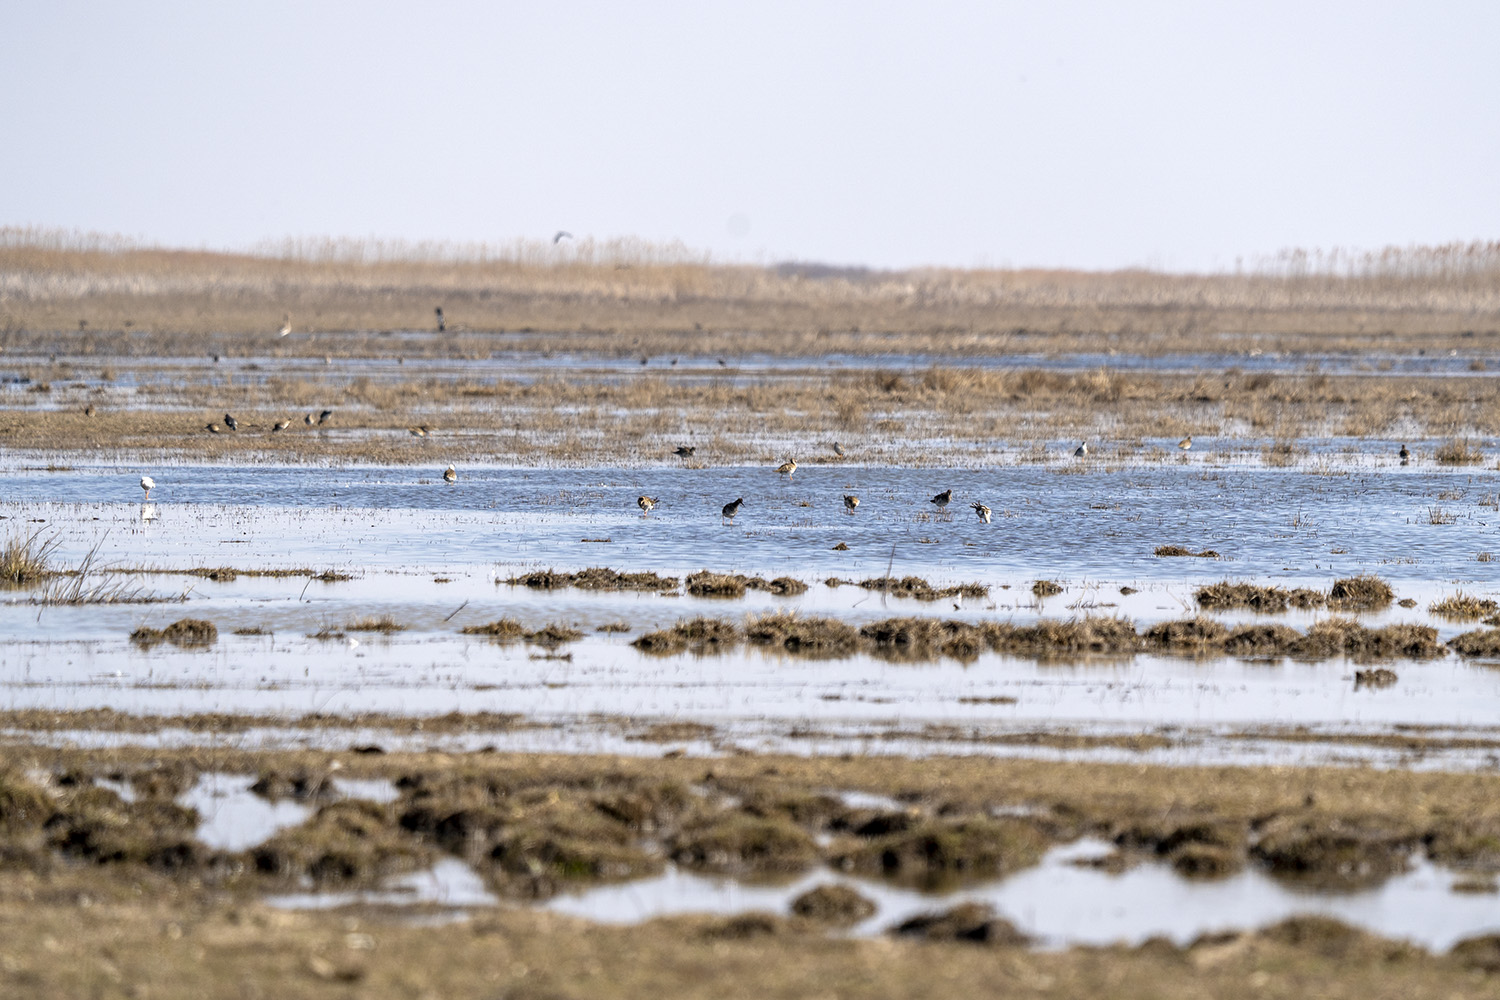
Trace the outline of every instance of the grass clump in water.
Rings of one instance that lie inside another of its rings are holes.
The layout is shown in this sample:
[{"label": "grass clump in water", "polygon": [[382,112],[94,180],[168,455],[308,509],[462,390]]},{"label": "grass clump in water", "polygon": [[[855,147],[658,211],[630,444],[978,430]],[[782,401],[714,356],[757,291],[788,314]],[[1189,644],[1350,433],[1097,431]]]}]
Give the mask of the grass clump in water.
[{"label": "grass clump in water", "polygon": [[1249,608],[1259,612],[1278,612],[1287,610],[1290,593],[1284,588],[1263,586],[1251,584],[1234,584],[1226,581],[1199,588],[1195,593],[1195,600],[1200,607],[1211,609]]},{"label": "grass clump in water", "polygon": [[1328,604],[1341,610],[1365,610],[1387,607],[1394,600],[1394,592],[1388,583],[1377,576],[1364,575],[1359,577],[1346,578],[1335,581],[1328,594]]},{"label": "grass clump in water", "polygon": [[217,627],[211,621],[187,618],[177,621],[162,629],[156,629],[144,626],[138,628],[131,633],[130,639],[139,645],[150,647],[164,641],[183,648],[205,647],[214,644],[218,637]]},{"label": "grass clump in water", "polygon": [[[935,587],[923,578],[909,576],[899,579],[891,577],[871,578],[858,582],[858,586],[867,590],[878,591],[898,597],[911,598],[923,601],[931,601],[954,596],[979,599],[989,595],[989,587],[978,583],[971,583],[942,588]],[[826,582],[830,587],[852,582],[835,578]]]},{"label": "grass clump in water", "polygon": [[527,643],[553,648],[582,639],[584,633],[577,629],[564,625],[553,623],[547,625],[540,629],[527,634],[523,637]]},{"label": "grass clump in water", "polygon": [[500,640],[514,640],[519,639],[526,634],[526,629],[520,622],[510,618],[502,618],[485,624],[466,626],[461,630],[462,634],[475,635],[480,635]]},{"label": "grass clump in water", "polygon": [[1461,465],[1478,464],[1484,461],[1484,454],[1467,439],[1450,439],[1438,447],[1434,456],[1437,463],[1441,465]]},{"label": "grass clump in water", "polygon": [[1189,557],[1218,559],[1222,556],[1215,550],[1207,549],[1195,552],[1190,549],[1174,545],[1163,545],[1157,547],[1153,554],[1158,557]]},{"label": "grass clump in water", "polygon": [[670,850],[672,859],[682,866],[723,874],[788,874],[800,872],[811,866],[819,858],[817,845],[806,831],[789,820],[778,816],[758,817],[736,811],[713,815],[689,824],[672,839]]},{"label": "grass clump in water", "polygon": [[816,923],[834,926],[850,926],[874,915],[877,909],[876,904],[851,887],[840,884],[820,885],[800,895],[791,902],[790,909],[794,915]]},{"label": "grass clump in water", "polygon": [[1471,631],[1460,635],[1449,641],[1448,645],[1461,655],[1474,658],[1491,659],[1500,659],[1500,628],[1491,628]]},{"label": "grass clump in water", "polygon": [[1036,580],[1031,589],[1034,596],[1038,598],[1043,598],[1062,593],[1064,588],[1060,585],[1053,581],[1047,580]]},{"label": "grass clump in water", "polygon": [[49,567],[50,556],[59,544],[57,537],[42,541],[37,532],[30,535],[12,535],[0,551],[0,586],[11,588],[31,586],[42,581],[55,574]]},{"label": "grass clump in water", "polygon": [[768,592],[776,596],[795,596],[807,591],[807,585],[798,580],[787,577],[779,577],[771,580],[739,574],[723,574],[704,570],[686,577],[686,590],[690,595],[704,597],[736,598],[743,597],[748,590]]},{"label": "grass clump in water", "polygon": [[746,625],[746,636],[750,644],[775,647],[789,653],[828,657],[850,655],[857,650],[860,635],[852,626],[837,619],[818,617],[805,618],[789,611],[757,616]]},{"label": "grass clump in water", "polygon": [[643,652],[662,654],[671,654],[691,650],[697,653],[720,652],[737,646],[741,638],[738,627],[732,622],[722,619],[700,617],[687,621],[680,621],[670,628],[642,635],[630,644]]},{"label": "grass clump in water", "polygon": [[1003,947],[1025,947],[1032,941],[1009,921],[997,915],[991,905],[975,902],[965,902],[945,910],[922,913],[912,917],[891,928],[889,933],[896,936],[915,938],[930,941],[952,941]]},{"label": "grass clump in water", "polygon": [[559,589],[569,587],[580,589],[608,591],[664,591],[675,590],[678,585],[677,578],[659,576],[653,573],[625,573],[606,567],[595,567],[572,573],[562,573],[549,569],[509,578],[503,582],[512,585],[519,585],[534,589]]},{"label": "grass clump in water", "polygon": [[351,621],[345,627],[347,631],[370,632],[389,634],[405,630],[409,627],[397,621],[389,615],[381,615],[379,616],[369,616]]},{"label": "grass clump in water", "polygon": [[1477,597],[1460,592],[1429,605],[1429,612],[1453,620],[1475,620],[1483,618],[1500,610],[1500,606],[1494,600]]},{"label": "grass clump in water", "polygon": [[879,816],[854,831],[862,840],[834,848],[831,860],[836,869],[864,874],[879,874],[927,889],[946,888],[964,880],[996,877],[1037,865],[1049,843],[1047,837],[1031,824],[1018,820],[971,816],[957,819],[912,817],[906,814]]}]

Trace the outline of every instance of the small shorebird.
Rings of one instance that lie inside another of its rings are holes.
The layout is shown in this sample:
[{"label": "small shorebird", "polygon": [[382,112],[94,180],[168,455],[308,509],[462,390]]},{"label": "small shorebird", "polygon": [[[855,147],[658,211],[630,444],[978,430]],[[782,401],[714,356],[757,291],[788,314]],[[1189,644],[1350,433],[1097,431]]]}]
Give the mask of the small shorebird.
[{"label": "small shorebird", "polygon": [[91,404],[86,406],[83,412],[85,416],[91,418],[96,415],[96,408]]},{"label": "small shorebird", "polygon": [[458,477],[454,466],[450,465],[443,474],[444,480],[449,483],[455,483]]},{"label": "small shorebird", "polygon": [[1178,448],[1183,451],[1189,451],[1192,447],[1192,436],[1190,435],[1178,442]]},{"label": "small shorebird", "polygon": [[278,332],[280,337],[286,337],[292,332],[291,327],[289,313],[284,316],[284,321]]},{"label": "small shorebird", "polygon": [[1400,448],[1398,454],[1401,465],[1409,465],[1410,453],[1406,445],[1403,443]]},{"label": "small shorebird", "polygon": [[832,444],[832,449],[837,456],[841,457],[845,457],[845,451],[837,441]]},{"label": "small shorebird", "polygon": [[685,458],[694,456],[696,450],[696,446],[683,445],[677,447],[672,454]]},{"label": "small shorebird", "polygon": [[437,328],[437,332],[445,332],[445,319],[443,309],[440,307],[435,308],[435,313]]},{"label": "small shorebird", "polygon": [[211,422],[206,425],[204,429],[213,434],[217,434],[221,433],[221,428],[219,424]]},{"label": "small shorebird", "polygon": [[148,476],[143,476],[140,481],[140,485],[145,492],[145,500],[149,502],[150,492],[155,486],[154,480]]},{"label": "small shorebird", "polygon": [[952,498],[953,491],[951,488],[932,497],[930,502],[938,507],[940,511],[945,510]]},{"label": "small shorebird", "polygon": [[722,509],[722,517],[728,519],[733,519],[744,502],[743,497],[739,497],[734,501],[725,505]]},{"label": "small shorebird", "polygon": [[848,512],[853,513],[859,505],[861,499],[856,495],[844,495],[842,500]]},{"label": "small shorebird", "polygon": [[797,464],[794,459],[789,458],[788,461],[779,466],[776,470],[778,474],[786,475],[790,478],[797,468]]},{"label": "small shorebird", "polygon": [[637,504],[644,514],[648,514],[658,502],[657,498],[642,495],[637,498]]},{"label": "small shorebird", "polygon": [[239,425],[237,420],[230,413],[226,413],[224,417],[224,423],[231,431],[237,431]]},{"label": "small shorebird", "polygon": [[315,423],[315,419],[313,413],[309,413],[304,416],[304,423],[308,426],[313,426]]},{"label": "small shorebird", "polygon": [[426,438],[430,432],[430,428],[426,425],[420,425],[409,428],[409,432],[412,436],[420,438]]},{"label": "small shorebird", "polygon": [[284,419],[274,423],[273,428],[273,432],[279,432],[288,428],[291,424],[291,419]]},{"label": "small shorebird", "polygon": [[978,501],[973,501],[970,506],[975,512],[979,520],[986,524],[991,523],[991,509],[987,506]]},{"label": "small shorebird", "polygon": [[1088,452],[1088,447],[1087,442],[1083,442],[1074,452],[1074,457],[1083,458],[1087,456]]},{"label": "small shorebird", "polygon": [[316,422],[320,425],[324,423],[333,415],[333,411],[330,409],[324,409],[319,415]]}]

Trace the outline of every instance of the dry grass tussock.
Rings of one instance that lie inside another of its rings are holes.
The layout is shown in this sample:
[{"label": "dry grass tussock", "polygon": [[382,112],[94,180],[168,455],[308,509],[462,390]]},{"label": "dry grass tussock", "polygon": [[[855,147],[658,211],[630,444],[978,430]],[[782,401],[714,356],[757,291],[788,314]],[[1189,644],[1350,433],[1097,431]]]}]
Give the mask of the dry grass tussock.
[{"label": "dry grass tussock", "polygon": [[53,572],[50,568],[51,557],[60,542],[56,536],[43,540],[39,530],[30,534],[12,534],[0,550],[0,587],[26,587],[36,585],[51,576]]},{"label": "dry grass tussock", "polygon": [[983,337],[1036,349],[1095,349],[1101,333],[1132,350],[1194,350],[1208,337],[1273,350],[1348,345],[1367,350],[1372,340],[1389,339],[1433,349],[1474,331],[1490,337],[1500,325],[1500,244],[1473,244],[1399,250],[1347,259],[1291,254],[1247,274],[1175,275],[1147,271],[943,270],[878,271],[791,264],[765,266],[717,263],[680,245],[631,240],[465,245],[368,240],[291,240],[246,254],[169,250],[109,237],[31,229],[0,229],[0,328],[11,332],[116,331],[132,333],[266,335],[290,312],[296,331],[430,330],[440,305],[455,336],[477,331],[576,332],[584,344],[607,345],[624,333],[636,341],[628,349],[688,349],[697,342],[711,355],[727,349],[715,332],[731,330],[773,335],[753,348],[800,354],[875,349],[879,335],[896,334],[904,343],[881,347],[964,353]]},{"label": "dry grass tussock", "polygon": [[1376,576],[1362,576],[1337,580],[1326,594],[1307,588],[1287,588],[1225,581],[1199,588],[1195,593],[1195,601],[1201,607],[1208,609],[1246,608],[1263,613],[1285,612],[1290,607],[1302,609],[1327,606],[1346,611],[1379,609],[1389,605],[1395,597],[1388,583]]},{"label": "dry grass tussock", "polygon": [[1491,599],[1482,598],[1460,591],[1429,605],[1429,612],[1453,620],[1477,620],[1493,614],[1500,609],[1500,604]]}]

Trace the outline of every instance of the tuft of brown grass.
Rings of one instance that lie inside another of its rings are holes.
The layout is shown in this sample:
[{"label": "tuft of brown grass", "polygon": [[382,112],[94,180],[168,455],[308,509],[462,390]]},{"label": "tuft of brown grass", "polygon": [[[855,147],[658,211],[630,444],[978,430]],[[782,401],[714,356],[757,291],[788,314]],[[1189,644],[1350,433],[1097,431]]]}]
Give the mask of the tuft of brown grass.
[{"label": "tuft of brown grass", "polygon": [[345,626],[346,631],[369,632],[376,632],[388,634],[406,630],[408,626],[397,621],[391,615],[382,615],[378,616],[369,616],[351,621]]},{"label": "tuft of brown grass", "polygon": [[1491,599],[1481,598],[1460,591],[1455,594],[1429,605],[1429,612],[1453,620],[1475,620],[1483,618],[1500,610],[1500,604]]},{"label": "tuft of brown grass", "polygon": [[1370,575],[1339,579],[1331,586],[1327,600],[1329,606],[1342,610],[1369,610],[1388,606],[1394,600],[1394,592],[1388,583],[1379,577]]},{"label": "tuft of brown grass", "polygon": [[164,641],[183,648],[200,648],[214,644],[218,637],[218,629],[212,621],[188,618],[175,621],[161,630],[143,626],[133,631],[130,636],[131,641],[148,648]]},{"label": "tuft of brown grass", "polygon": [[485,624],[466,626],[461,630],[462,634],[480,635],[500,640],[516,640],[526,634],[526,630],[520,622],[510,618],[502,618]]},{"label": "tuft of brown grass", "polygon": [[1484,455],[1470,440],[1466,439],[1450,439],[1439,446],[1435,452],[1435,461],[1441,465],[1460,465],[1479,464],[1484,461]]},{"label": "tuft of brown grass", "polygon": [[41,582],[54,574],[50,567],[51,556],[60,543],[56,535],[44,541],[40,537],[41,531],[28,534],[14,534],[9,537],[0,553],[0,587],[27,587]]}]

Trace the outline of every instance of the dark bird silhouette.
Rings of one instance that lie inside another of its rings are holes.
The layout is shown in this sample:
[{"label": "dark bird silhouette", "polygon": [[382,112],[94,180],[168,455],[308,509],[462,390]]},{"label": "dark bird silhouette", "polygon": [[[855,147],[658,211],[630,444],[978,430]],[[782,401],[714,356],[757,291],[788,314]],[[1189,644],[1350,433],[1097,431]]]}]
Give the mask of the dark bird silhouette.
[{"label": "dark bird silhouette", "polygon": [[443,309],[440,307],[435,308],[435,313],[438,332],[445,332],[445,319]]},{"label": "dark bird silhouette", "polygon": [[725,505],[722,509],[722,517],[728,519],[733,519],[744,503],[743,496],[732,502]]},{"label": "dark bird silhouette", "polygon": [[555,245],[559,243],[564,239],[571,239],[574,237],[570,232],[559,230],[555,234],[551,242]]},{"label": "dark bird silhouette", "polygon": [[231,431],[237,431],[239,425],[237,420],[230,413],[226,413],[224,417],[224,423]]},{"label": "dark bird silhouette", "polygon": [[674,450],[674,454],[684,458],[693,456],[696,450],[696,446],[681,445]]},{"label": "dark bird silhouette", "polygon": [[1403,443],[1400,448],[1398,454],[1401,465],[1409,465],[1410,453],[1406,445]]},{"label": "dark bird silhouette", "polygon": [[324,423],[333,415],[333,411],[330,409],[325,409],[318,415],[317,423],[320,425]]},{"label": "dark bird silhouette", "polygon": [[304,416],[304,423],[308,426],[313,426],[316,422],[312,413],[309,413]]},{"label": "dark bird silhouette", "polygon": [[930,502],[938,507],[940,511],[945,509],[952,499],[953,492],[951,488],[932,497]]}]

